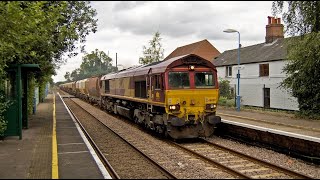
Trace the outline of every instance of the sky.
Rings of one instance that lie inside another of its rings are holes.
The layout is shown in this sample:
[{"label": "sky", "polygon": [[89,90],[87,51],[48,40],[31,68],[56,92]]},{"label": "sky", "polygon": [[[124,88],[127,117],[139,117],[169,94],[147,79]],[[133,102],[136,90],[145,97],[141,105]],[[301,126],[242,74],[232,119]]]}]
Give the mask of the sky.
[{"label": "sky", "polygon": [[[103,51],[113,59],[114,67],[117,53],[117,63],[119,69],[126,68],[139,64],[139,57],[143,57],[143,46],[149,47],[149,42],[157,31],[160,33],[162,47],[164,50],[164,58],[177,48],[179,47],[206,39],[222,54],[224,51],[238,48],[238,33],[224,33],[223,30],[228,29],[234,29],[240,32],[240,44],[244,47],[265,42],[266,26],[268,22],[268,16],[272,16],[272,1],[135,1],[91,1],[90,5],[98,12],[96,17],[98,28],[97,32],[89,34],[86,38],[85,49],[88,54],[96,49]],[[69,59],[56,70],[57,75],[53,77],[54,82],[65,81],[64,76],[66,72],[71,72],[75,69],[79,68],[84,54],[79,52],[77,56]]]}]

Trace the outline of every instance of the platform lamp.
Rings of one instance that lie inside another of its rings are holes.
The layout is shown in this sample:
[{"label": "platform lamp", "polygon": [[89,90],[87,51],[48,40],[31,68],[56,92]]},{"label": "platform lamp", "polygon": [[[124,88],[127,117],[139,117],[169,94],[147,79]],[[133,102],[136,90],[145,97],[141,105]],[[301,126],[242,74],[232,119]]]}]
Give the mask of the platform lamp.
[{"label": "platform lamp", "polygon": [[239,36],[238,41],[239,39],[238,44],[238,66],[237,81],[237,87],[238,85],[237,92],[236,103],[236,107],[237,111],[240,111],[240,46],[241,48],[240,40],[240,32],[236,30],[232,29],[227,29],[222,32],[229,33],[233,33],[237,32],[238,34],[238,38]]}]

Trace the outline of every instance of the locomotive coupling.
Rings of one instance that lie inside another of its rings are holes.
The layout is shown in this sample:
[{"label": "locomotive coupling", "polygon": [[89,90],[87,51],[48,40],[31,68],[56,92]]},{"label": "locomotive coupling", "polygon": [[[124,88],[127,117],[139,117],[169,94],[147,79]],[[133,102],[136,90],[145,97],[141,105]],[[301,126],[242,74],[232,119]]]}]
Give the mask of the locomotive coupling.
[{"label": "locomotive coupling", "polygon": [[180,127],[185,125],[185,121],[183,119],[176,117],[174,117],[169,121],[172,126]]},{"label": "locomotive coupling", "polygon": [[221,123],[221,117],[219,116],[212,115],[207,117],[208,119],[208,123],[212,124],[210,125],[215,125],[219,123]]}]

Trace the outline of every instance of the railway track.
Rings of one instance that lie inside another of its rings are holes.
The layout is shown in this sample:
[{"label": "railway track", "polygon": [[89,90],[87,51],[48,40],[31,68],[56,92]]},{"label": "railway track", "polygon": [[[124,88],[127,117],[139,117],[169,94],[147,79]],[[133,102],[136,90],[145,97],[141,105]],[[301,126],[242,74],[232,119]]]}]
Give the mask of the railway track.
[{"label": "railway track", "polygon": [[312,179],[312,178],[303,174],[295,172],[285,168],[276,165],[247,155],[236,151],[208,141],[204,139],[198,139],[198,142],[184,143],[180,144],[173,142],[174,145],[178,147],[183,149],[189,153],[202,159],[206,160],[212,164],[213,164],[236,176],[236,177],[249,179],[272,178],[280,179],[284,178],[289,179]]},{"label": "railway track", "polygon": [[[307,179],[312,178],[289,170],[260,160],[254,159],[245,155],[241,155],[237,152],[233,152],[233,150],[224,148],[206,141],[202,138],[198,142],[186,143],[181,144],[169,141],[160,140],[159,146],[165,146],[169,147],[165,151],[169,153],[171,148],[177,154],[173,155],[178,159],[178,157],[183,157],[186,159],[186,163],[182,163],[180,168],[186,164],[196,164],[201,169],[207,169],[210,173],[223,174],[228,174],[226,175],[212,176],[204,175],[197,178],[206,178],[210,177],[219,178],[276,178],[290,178]],[[127,138],[133,145],[144,152],[148,152],[147,147],[149,143],[147,141],[141,144],[141,139],[135,135],[138,138]],[[174,174],[179,178],[189,178],[189,176],[167,168],[169,170],[176,173]],[[168,167],[171,162],[163,160],[157,160],[158,163]],[[132,123],[129,121],[121,121],[136,127],[136,124]],[[126,132],[122,132],[120,136],[126,136]],[[150,156],[156,156],[154,152],[149,153]],[[186,169],[186,171],[192,171],[192,169]],[[94,109],[91,113],[96,112]],[[85,110],[90,109],[86,107]],[[164,143],[165,145],[160,145]]]},{"label": "railway track", "polygon": [[79,122],[86,133],[95,148],[100,155],[107,166],[113,166],[110,168],[108,168],[115,178],[136,178],[140,179],[145,178],[170,179],[176,179],[176,177],[169,172],[164,168],[153,160],[147,155],[145,154],[108,127],[104,125],[92,115],[76,103],[71,99],[65,97],[65,101],[67,105],[72,111],[75,116],[80,117]]}]

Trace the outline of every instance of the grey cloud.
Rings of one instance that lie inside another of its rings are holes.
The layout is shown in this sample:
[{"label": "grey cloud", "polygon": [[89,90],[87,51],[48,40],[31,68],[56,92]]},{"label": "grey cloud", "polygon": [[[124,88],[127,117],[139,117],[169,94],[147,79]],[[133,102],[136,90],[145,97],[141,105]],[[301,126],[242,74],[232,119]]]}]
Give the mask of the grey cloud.
[{"label": "grey cloud", "polygon": [[119,1],[121,2],[117,2],[114,6],[112,10],[114,12],[116,12],[126,10],[132,9],[137,7],[138,6],[144,5],[145,4],[149,2],[146,1]]},{"label": "grey cloud", "polygon": [[[137,61],[142,52],[142,46],[147,44],[155,31],[159,31],[163,39],[163,46],[167,55],[176,48],[181,46],[205,39],[209,40],[220,52],[237,47],[237,38],[236,34],[230,35],[222,31],[227,28],[233,28],[241,31],[241,45],[246,46],[264,42],[265,34],[265,26],[267,23],[267,16],[271,14],[271,6],[272,2],[261,1],[257,2],[242,2],[232,1],[227,2],[211,1],[192,2],[174,1],[161,2],[153,1],[144,2],[94,1],[91,3],[93,8],[97,9],[98,29],[97,33],[88,35],[86,46],[86,50],[90,52],[93,49],[98,48],[106,52],[110,50],[110,54],[114,58],[117,51],[119,62],[123,64],[132,64],[132,61]],[[70,61],[56,73],[64,75],[65,71],[72,70],[77,61]],[[70,62],[73,66],[69,66]]]},{"label": "grey cloud", "polygon": [[115,12],[114,19],[115,17],[114,25],[119,28],[120,31],[132,32],[133,34],[142,35],[151,34],[158,30],[163,34],[173,37],[182,37],[186,35],[195,33],[204,21],[206,21],[207,17],[216,17],[213,12],[210,12],[210,8],[203,3],[183,3],[178,7],[172,7],[170,2],[165,2],[161,3],[155,4],[153,6],[147,7],[150,12],[141,12],[136,9],[131,9],[128,13],[128,11]]}]

